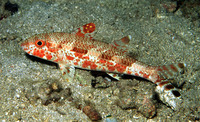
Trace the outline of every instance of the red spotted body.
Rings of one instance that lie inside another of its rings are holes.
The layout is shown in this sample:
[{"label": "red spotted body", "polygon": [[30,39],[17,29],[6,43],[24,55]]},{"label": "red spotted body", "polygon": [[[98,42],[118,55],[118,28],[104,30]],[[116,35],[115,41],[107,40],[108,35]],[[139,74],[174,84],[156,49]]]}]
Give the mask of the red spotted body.
[{"label": "red spotted body", "polygon": [[[180,94],[174,86],[173,86],[166,80],[178,72],[182,71],[184,64],[180,63],[175,65],[163,66],[158,67],[154,66],[150,66],[140,62],[131,57],[129,57],[124,49],[122,49],[130,40],[130,36],[125,37],[119,40],[115,41],[113,45],[109,44],[99,41],[92,39],[95,29],[95,24],[89,23],[79,28],[73,33],[69,34],[60,32],[39,34],[29,38],[21,44],[22,48],[29,54],[48,60],[58,63],[63,74],[67,81],[71,79],[67,76],[69,73],[72,78],[74,67],[92,70],[102,71],[110,73],[115,73],[132,75],[141,77],[149,80],[158,85],[158,92],[163,93],[164,97],[168,94],[171,94],[175,98],[179,98]],[[171,103],[170,104],[171,100],[167,100],[166,104],[168,104],[174,108],[176,107],[175,103]]]}]

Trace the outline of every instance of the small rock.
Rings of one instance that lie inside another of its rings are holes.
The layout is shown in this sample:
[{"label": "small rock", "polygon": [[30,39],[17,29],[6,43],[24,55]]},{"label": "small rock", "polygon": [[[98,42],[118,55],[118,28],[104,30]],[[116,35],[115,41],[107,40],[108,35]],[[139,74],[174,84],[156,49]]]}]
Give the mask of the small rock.
[{"label": "small rock", "polygon": [[102,119],[100,115],[95,109],[90,106],[86,106],[83,108],[83,112],[93,121],[101,120]]},{"label": "small rock", "polygon": [[113,117],[108,117],[110,118],[106,118],[105,121],[106,122],[117,122],[117,119]]},{"label": "small rock", "polygon": [[142,96],[143,98],[142,100],[141,98],[137,99],[136,105],[139,112],[140,111],[145,117],[150,118],[154,117],[156,113],[156,107],[154,102],[152,98],[151,97],[151,96],[146,95],[142,94],[138,94],[138,96]]},{"label": "small rock", "polygon": [[156,112],[156,107],[153,99],[154,97],[154,90],[153,88],[149,88],[149,86],[147,85],[144,86],[144,84],[137,84],[139,85],[138,88],[141,88],[137,90],[137,91],[131,87],[131,81],[128,86],[130,87],[125,87],[119,88],[119,92],[118,96],[119,100],[116,101],[116,104],[123,109],[126,109],[135,108],[140,112],[147,118],[151,118],[155,116]]},{"label": "small rock", "polygon": [[51,84],[51,86],[53,90],[57,90],[58,88],[58,84],[55,82]]}]

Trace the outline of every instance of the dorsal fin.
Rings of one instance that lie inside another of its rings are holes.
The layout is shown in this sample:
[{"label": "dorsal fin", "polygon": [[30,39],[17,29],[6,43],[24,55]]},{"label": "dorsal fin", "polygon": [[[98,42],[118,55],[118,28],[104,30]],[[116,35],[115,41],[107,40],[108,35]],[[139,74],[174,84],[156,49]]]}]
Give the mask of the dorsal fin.
[{"label": "dorsal fin", "polygon": [[95,29],[96,28],[94,23],[90,23],[86,24],[74,31],[73,34],[75,34],[82,37],[87,37],[91,39],[93,38]]},{"label": "dorsal fin", "polygon": [[127,36],[122,38],[118,40],[113,41],[113,42],[110,44],[116,48],[124,50],[125,53],[127,49],[127,47],[131,39],[131,35],[129,35]]}]

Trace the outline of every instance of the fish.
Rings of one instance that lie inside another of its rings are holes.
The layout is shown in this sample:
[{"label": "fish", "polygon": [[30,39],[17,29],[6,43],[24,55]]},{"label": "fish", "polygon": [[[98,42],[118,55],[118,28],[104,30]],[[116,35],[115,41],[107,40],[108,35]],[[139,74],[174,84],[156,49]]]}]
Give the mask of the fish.
[{"label": "fish", "polygon": [[126,50],[127,46],[132,38],[131,35],[129,35],[118,40],[114,41],[110,44],[105,42],[96,40],[93,38],[95,33],[96,27],[95,23],[88,23],[77,29],[73,33],[57,32],[37,34],[27,39],[21,43],[21,46],[24,51],[30,55],[34,56],[50,61],[54,62],[58,64],[64,79],[69,82],[73,82],[74,77],[75,73],[75,68],[79,68],[83,69],[99,71],[105,72],[112,77],[119,80],[119,74],[130,75],[143,78],[148,80],[152,82],[157,85],[156,90],[160,98],[160,100],[168,106],[175,110],[177,109],[177,100],[181,100],[181,95],[178,89],[173,86],[169,81],[178,74],[183,73],[186,66],[186,63],[177,63],[168,65],[158,66],[151,66],[141,62],[132,57],[128,54]]}]

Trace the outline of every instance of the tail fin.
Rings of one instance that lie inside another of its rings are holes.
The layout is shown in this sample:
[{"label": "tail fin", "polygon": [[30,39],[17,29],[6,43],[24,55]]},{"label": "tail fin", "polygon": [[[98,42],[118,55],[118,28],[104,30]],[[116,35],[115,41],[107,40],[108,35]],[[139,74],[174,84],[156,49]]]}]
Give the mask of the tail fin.
[{"label": "tail fin", "polygon": [[177,110],[178,108],[178,103],[180,103],[181,94],[179,92],[169,81],[171,80],[168,80],[172,78],[179,73],[183,73],[184,72],[184,68],[186,65],[182,63],[177,63],[179,64],[174,64],[166,66],[159,66],[157,69],[159,76],[158,80],[153,83],[155,83],[157,84],[156,91],[159,95],[160,99],[164,103],[171,107],[172,109]]},{"label": "tail fin", "polygon": [[183,73],[184,71],[184,67],[187,66],[183,63],[179,63],[177,64],[173,64],[169,65],[161,66],[158,67],[157,70],[159,74],[159,77],[162,79],[170,79],[174,77],[176,75],[180,73]]}]

